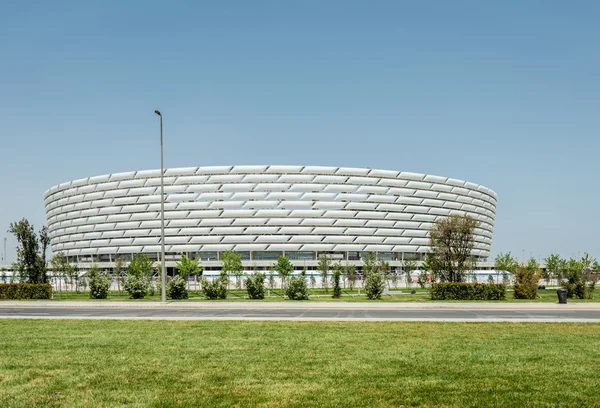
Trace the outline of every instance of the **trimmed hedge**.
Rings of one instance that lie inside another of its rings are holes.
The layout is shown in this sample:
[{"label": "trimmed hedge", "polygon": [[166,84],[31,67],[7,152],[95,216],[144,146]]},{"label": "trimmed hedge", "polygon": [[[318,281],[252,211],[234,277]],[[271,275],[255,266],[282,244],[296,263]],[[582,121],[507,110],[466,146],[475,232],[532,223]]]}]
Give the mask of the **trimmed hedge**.
[{"label": "trimmed hedge", "polygon": [[431,287],[431,300],[505,300],[506,286],[503,284],[488,284],[478,283],[447,282],[443,283],[434,283]]},{"label": "trimmed hedge", "polygon": [[52,295],[52,288],[50,284],[39,284],[17,283],[11,283],[9,284],[0,284],[0,299],[24,300],[25,299],[51,299]]}]

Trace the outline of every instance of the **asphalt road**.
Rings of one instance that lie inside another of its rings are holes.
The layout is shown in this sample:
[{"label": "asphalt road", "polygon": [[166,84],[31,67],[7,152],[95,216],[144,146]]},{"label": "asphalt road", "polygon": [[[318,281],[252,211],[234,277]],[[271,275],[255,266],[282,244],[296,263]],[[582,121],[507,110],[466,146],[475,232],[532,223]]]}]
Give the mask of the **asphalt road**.
[{"label": "asphalt road", "polygon": [[589,322],[600,323],[600,310],[558,310],[554,309],[542,310],[502,310],[468,309],[447,310],[431,309],[373,309],[365,310],[334,308],[305,308],[301,309],[291,308],[239,308],[235,309],[227,308],[194,309],[186,308],[135,308],[49,307],[42,307],[29,306],[25,307],[0,307],[0,318],[66,319],[102,319],[135,320],[276,320],[321,321],[446,321],[477,322],[481,321],[498,322]]}]

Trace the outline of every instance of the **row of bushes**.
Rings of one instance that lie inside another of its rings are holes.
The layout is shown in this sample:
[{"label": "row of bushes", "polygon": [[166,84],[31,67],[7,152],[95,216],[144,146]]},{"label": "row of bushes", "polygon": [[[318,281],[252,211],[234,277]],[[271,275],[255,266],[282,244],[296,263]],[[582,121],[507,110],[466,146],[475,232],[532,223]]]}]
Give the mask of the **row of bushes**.
[{"label": "row of bushes", "polygon": [[466,283],[450,282],[446,282],[444,283],[434,283],[431,287],[431,296],[432,300],[504,300],[506,293],[506,286],[503,284]]},{"label": "row of bushes", "polygon": [[7,284],[0,284],[0,299],[11,299],[15,300],[34,299],[52,299],[52,286],[49,284],[39,284],[17,283],[9,283]]}]

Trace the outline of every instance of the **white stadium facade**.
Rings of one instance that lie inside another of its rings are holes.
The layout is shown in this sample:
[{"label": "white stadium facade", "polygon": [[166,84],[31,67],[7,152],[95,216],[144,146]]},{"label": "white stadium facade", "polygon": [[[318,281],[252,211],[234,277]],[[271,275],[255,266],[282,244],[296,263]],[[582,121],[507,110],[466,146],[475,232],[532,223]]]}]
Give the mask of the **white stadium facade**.
[{"label": "white stadium facade", "polygon": [[[483,262],[490,255],[497,199],[495,192],[483,186],[451,178],[406,172],[363,168],[305,166],[263,166],[253,165],[176,168],[164,169],[166,266],[171,270],[182,254],[199,259],[205,271],[219,271],[219,256],[222,251],[234,250],[241,254],[245,269],[268,270],[279,256],[286,255],[298,269],[315,270],[319,254],[326,253],[331,259],[361,265],[361,254],[373,252],[397,269],[408,256],[422,259],[428,251],[428,232],[436,218],[456,214],[469,215],[478,220],[473,255]],[[71,262],[82,265],[94,263],[110,269],[118,258],[127,261],[134,254],[145,253],[155,260],[160,258],[161,223],[160,218],[160,170],[144,170],[96,176],[62,183],[45,191],[44,198],[53,254],[63,251]]]}]

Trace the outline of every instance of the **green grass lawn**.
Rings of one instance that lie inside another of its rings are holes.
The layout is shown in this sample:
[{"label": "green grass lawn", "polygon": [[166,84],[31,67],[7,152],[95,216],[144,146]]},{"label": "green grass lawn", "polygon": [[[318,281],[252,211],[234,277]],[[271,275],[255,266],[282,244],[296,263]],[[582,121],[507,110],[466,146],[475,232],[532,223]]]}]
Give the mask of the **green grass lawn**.
[{"label": "green grass lawn", "polygon": [[488,406],[509,407],[600,406],[600,326],[595,324],[403,323],[231,322],[113,321],[2,320],[0,324],[0,406],[5,407],[308,407],[383,407],[416,406],[477,407]]},{"label": "green grass lawn", "polygon": [[[322,289],[310,289],[311,296],[309,301],[328,302],[432,302],[431,298],[426,289],[412,288],[417,292],[414,295],[410,294],[410,290],[399,288],[392,291],[401,290],[403,294],[384,295],[381,300],[375,301],[367,299],[363,289],[359,297],[357,290],[342,289],[342,298],[338,299],[331,298],[331,291],[326,295]],[[534,300],[513,299],[513,291],[507,291],[506,301],[491,301],[496,303],[509,302],[525,303],[536,302],[558,302],[556,289],[548,289],[544,290],[538,290],[538,298]],[[84,292],[80,293],[63,291],[61,295],[59,292],[54,292],[54,296],[53,301],[79,301],[92,300],[89,296],[89,292]],[[129,299],[127,293],[114,291],[110,293],[107,301],[161,301],[159,293],[140,300],[135,300]],[[254,301],[249,299],[246,290],[230,290],[226,301]],[[281,289],[276,289],[271,292],[271,297],[266,297],[263,301],[271,301],[275,302],[288,301],[287,297],[282,297]],[[189,299],[184,301],[208,301],[200,291],[191,290]],[[584,300],[576,299],[569,299],[568,302],[600,302],[600,295],[595,294],[593,298]],[[437,302],[456,302],[454,301],[434,301]],[[211,302],[218,302],[223,300],[215,300]],[[484,302],[482,301],[470,301],[473,302]]]}]

